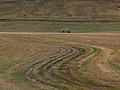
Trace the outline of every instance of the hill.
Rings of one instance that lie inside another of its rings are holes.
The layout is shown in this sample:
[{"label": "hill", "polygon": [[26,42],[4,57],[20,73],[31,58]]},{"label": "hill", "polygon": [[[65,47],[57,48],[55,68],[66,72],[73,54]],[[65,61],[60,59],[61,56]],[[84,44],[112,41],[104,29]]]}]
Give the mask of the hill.
[{"label": "hill", "polygon": [[80,18],[119,18],[120,16],[120,0],[0,0],[0,17],[46,17],[59,18],[63,17]]}]

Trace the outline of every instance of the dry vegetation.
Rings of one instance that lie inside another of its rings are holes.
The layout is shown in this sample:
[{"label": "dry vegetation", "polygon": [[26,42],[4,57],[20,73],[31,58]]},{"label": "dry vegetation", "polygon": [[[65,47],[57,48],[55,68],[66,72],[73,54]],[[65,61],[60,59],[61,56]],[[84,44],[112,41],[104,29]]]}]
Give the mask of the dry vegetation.
[{"label": "dry vegetation", "polygon": [[112,33],[102,33],[70,34],[53,34],[48,33],[44,34],[36,33],[0,33],[0,90],[120,90],[120,36],[120,32],[116,32]]},{"label": "dry vegetation", "polygon": [[0,0],[0,16],[3,17],[35,17],[51,17],[55,18],[64,17],[68,16],[74,18],[78,17],[79,18],[99,18],[119,18],[120,16],[120,1],[118,0]]}]

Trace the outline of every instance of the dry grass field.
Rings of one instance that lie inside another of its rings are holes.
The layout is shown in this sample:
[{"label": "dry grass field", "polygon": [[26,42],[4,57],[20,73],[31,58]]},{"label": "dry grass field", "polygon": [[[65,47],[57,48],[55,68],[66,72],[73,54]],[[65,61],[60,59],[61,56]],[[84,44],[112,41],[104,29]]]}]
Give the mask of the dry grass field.
[{"label": "dry grass field", "polygon": [[15,17],[43,17],[61,18],[65,17],[76,18],[76,17],[80,19],[87,18],[87,19],[96,18],[110,19],[115,18],[113,19],[117,18],[120,19],[120,0],[0,0],[0,18],[3,17],[10,17],[8,18]]},{"label": "dry grass field", "polygon": [[120,32],[111,32],[107,33],[72,33],[70,34],[50,33],[0,33],[0,90],[120,90]]}]

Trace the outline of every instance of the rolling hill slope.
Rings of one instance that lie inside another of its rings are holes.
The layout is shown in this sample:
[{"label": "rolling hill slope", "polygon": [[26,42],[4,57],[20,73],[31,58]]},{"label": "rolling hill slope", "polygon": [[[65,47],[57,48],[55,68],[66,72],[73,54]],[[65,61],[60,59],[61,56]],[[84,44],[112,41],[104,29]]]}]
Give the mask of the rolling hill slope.
[{"label": "rolling hill slope", "polygon": [[120,16],[120,0],[0,0],[0,17],[49,17],[58,18],[62,17],[83,18],[83,17],[86,18],[119,18]]}]

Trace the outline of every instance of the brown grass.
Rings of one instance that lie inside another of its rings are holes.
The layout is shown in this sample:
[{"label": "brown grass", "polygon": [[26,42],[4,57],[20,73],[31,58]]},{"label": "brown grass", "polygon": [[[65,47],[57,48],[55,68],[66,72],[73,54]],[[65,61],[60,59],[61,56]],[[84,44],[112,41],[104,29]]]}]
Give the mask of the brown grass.
[{"label": "brown grass", "polygon": [[120,32],[98,33],[81,33],[77,34],[73,33],[69,34],[49,33],[21,33],[17,32],[11,33],[2,33],[1,31],[0,36],[0,86],[0,90],[54,90],[90,90],[119,90],[120,88],[120,61],[119,63],[120,56],[119,58],[120,50]]}]

